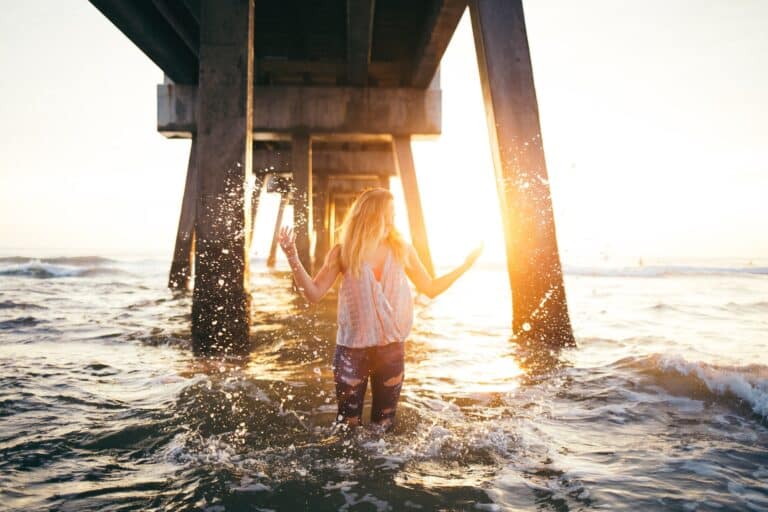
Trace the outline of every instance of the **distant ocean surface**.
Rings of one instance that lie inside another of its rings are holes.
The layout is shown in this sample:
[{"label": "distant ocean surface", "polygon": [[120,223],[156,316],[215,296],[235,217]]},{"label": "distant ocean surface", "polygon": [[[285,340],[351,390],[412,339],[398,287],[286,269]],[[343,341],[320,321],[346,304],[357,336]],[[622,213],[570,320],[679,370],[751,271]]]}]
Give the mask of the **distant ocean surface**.
[{"label": "distant ocean surface", "polygon": [[395,433],[380,435],[365,428],[349,436],[334,436],[330,427],[336,412],[331,365],[335,336],[334,297],[308,308],[290,291],[290,276],[285,270],[269,271],[259,259],[252,263],[253,351],[246,363],[195,358],[190,352],[190,294],[175,295],[166,288],[169,260],[85,256],[52,258],[21,252],[0,258],[0,510],[38,511],[201,510],[212,512],[248,510],[312,511],[501,510],[721,511],[768,510],[768,266],[741,263],[604,267],[565,267],[566,292],[578,347],[557,352],[525,350],[510,339],[511,301],[504,266],[477,265],[439,298],[416,297],[414,330],[406,345],[405,380]]}]

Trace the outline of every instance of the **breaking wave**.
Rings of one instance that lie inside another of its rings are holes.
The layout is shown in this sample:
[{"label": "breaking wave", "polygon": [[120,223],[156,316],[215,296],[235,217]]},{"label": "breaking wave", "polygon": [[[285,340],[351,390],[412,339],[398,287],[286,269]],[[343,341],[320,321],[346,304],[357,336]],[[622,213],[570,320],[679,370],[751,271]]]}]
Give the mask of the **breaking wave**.
[{"label": "breaking wave", "polygon": [[616,363],[615,366],[632,368],[651,376],[654,382],[664,388],[676,393],[685,395],[691,398],[724,402],[737,406],[747,405],[752,412],[764,419],[768,419],[768,366],[756,364],[748,365],[724,365],[712,364],[699,361],[690,361],[679,355],[654,354],[646,357],[624,359]]},{"label": "breaking wave", "polygon": [[[85,258],[56,258],[44,260],[40,259],[27,260],[23,262],[6,263],[15,258],[0,258],[6,264],[0,264],[0,276],[17,276],[39,278],[43,279],[67,277],[88,277],[106,275],[126,275],[130,273],[114,267],[99,266],[102,262],[111,261],[105,258],[89,257]],[[51,259],[59,261],[65,260],[74,261],[70,263],[50,263]]]}]

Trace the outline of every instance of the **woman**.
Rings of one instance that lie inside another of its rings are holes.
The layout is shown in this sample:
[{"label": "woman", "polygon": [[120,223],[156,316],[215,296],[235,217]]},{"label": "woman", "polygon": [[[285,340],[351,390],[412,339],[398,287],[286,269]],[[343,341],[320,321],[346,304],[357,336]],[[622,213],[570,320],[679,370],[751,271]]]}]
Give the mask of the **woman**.
[{"label": "woman", "polygon": [[386,431],[392,428],[404,374],[404,342],[411,329],[413,317],[413,303],[406,276],[412,281],[418,291],[432,298],[440,294],[473,265],[482,250],[482,244],[472,251],[461,266],[438,278],[431,278],[411,244],[406,243],[394,225],[394,203],[392,194],[384,188],[365,189],[351,205],[340,228],[340,242],[331,249],[314,278],[310,277],[298,258],[295,245],[295,235],[290,227],[282,227],[279,242],[287,257],[300,292],[310,303],[316,303],[327,293],[339,274],[343,275],[338,295],[338,327],[333,367],[338,405],[338,420],[352,426],[361,425],[364,398],[369,377],[372,389],[371,423]]}]

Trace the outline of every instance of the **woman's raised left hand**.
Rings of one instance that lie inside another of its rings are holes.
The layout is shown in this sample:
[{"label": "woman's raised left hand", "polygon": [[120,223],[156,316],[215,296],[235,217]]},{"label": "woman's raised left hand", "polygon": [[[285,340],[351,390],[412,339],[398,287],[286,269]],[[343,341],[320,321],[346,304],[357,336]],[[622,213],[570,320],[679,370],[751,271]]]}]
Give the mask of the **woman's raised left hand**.
[{"label": "woman's raised left hand", "polygon": [[484,247],[484,242],[481,241],[477,247],[468,255],[465,261],[468,266],[472,266],[482,252]]}]

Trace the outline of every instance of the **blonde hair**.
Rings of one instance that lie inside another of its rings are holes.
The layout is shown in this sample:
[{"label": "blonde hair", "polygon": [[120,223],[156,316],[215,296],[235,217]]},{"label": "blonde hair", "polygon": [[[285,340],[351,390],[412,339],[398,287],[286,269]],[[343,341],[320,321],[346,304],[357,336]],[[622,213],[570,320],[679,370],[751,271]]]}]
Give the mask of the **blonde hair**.
[{"label": "blonde hair", "polygon": [[[393,195],[389,190],[382,188],[367,188],[356,198],[348,210],[340,227],[341,263],[344,269],[350,269],[354,277],[359,277],[364,256],[373,251],[380,240],[385,237],[385,232],[387,228],[385,216],[387,206],[394,201]],[[384,241],[389,245],[397,259],[402,263],[404,259],[406,248],[406,243],[397,229],[392,225],[390,230]]]}]

